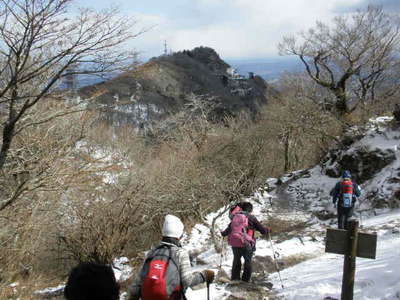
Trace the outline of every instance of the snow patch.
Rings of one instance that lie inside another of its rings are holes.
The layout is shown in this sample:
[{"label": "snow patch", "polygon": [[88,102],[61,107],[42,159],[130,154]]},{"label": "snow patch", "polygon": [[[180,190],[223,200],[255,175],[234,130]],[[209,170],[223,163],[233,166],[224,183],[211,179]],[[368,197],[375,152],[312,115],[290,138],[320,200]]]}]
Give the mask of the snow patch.
[{"label": "snow patch", "polygon": [[122,258],[118,258],[114,259],[112,266],[116,279],[119,282],[123,282],[129,279],[133,274],[133,268],[129,266],[129,259],[126,257],[120,257]]}]

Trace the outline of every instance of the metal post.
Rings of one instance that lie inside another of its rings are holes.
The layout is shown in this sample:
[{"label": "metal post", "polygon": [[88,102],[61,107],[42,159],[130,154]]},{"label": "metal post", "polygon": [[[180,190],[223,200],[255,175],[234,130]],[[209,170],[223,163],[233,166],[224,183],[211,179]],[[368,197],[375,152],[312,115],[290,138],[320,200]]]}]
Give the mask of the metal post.
[{"label": "metal post", "polygon": [[348,223],[348,250],[344,257],[343,278],[342,283],[342,287],[341,300],[353,300],[354,284],[355,273],[356,265],[356,260],[358,237],[358,228],[359,224],[358,220],[350,220]]}]

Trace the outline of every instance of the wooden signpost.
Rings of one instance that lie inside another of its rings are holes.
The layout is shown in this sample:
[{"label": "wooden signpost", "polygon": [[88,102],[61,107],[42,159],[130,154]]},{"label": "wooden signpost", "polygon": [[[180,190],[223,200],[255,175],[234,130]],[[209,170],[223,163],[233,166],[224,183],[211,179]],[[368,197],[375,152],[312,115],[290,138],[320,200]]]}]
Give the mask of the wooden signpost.
[{"label": "wooden signpost", "polygon": [[327,229],[325,252],[340,254],[344,254],[344,261],[342,285],[341,300],[352,300],[353,296],[356,261],[356,257],[375,259],[376,255],[377,236],[376,233],[372,234],[362,233],[358,233],[358,220],[349,220],[348,225],[348,230],[336,229]]}]

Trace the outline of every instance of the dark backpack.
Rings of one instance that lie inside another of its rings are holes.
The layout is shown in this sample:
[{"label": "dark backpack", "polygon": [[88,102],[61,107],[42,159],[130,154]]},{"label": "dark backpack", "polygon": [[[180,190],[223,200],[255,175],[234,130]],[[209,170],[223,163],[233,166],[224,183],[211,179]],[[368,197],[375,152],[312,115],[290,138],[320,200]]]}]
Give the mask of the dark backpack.
[{"label": "dark backpack", "polygon": [[149,254],[145,261],[143,268],[143,273],[145,274],[142,280],[141,291],[141,300],[172,300],[186,299],[184,295],[180,278],[180,271],[177,263],[177,257],[176,252],[171,250],[171,246],[167,245],[160,245]]},{"label": "dark backpack", "polygon": [[232,220],[230,224],[230,232],[228,236],[228,243],[233,247],[253,247],[254,241],[252,237],[248,232],[248,218],[247,214],[242,212],[237,212],[239,213],[234,214]]},{"label": "dark backpack", "polygon": [[353,184],[351,180],[344,180],[340,182],[341,200],[342,198],[341,206],[344,207],[350,207],[352,206],[353,194]]}]

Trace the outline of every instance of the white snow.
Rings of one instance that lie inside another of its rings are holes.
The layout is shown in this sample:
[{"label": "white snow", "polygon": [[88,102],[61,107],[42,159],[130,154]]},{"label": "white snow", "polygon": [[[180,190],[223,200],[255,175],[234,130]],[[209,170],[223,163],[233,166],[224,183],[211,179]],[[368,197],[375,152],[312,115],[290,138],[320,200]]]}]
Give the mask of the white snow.
[{"label": "white snow", "polygon": [[129,259],[126,257],[120,257],[122,258],[117,258],[114,260],[112,265],[115,276],[117,281],[119,282],[123,282],[130,278],[133,274],[133,268],[129,266]]},{"label": "white snow", "polygon": [[[400,267],[400,233],[394,233],[390,230],[378,230],[378,234],[377,255],[375,260],[361,258],[357,258],[356,265],[355,285],[354,292],[354,299],[399,299],[400,291],[400,274],[398,271]],[[280,295],[285,297],[285,299],[322,299],[329,296],[335,298],[340,298],[340,294],[342,281],[343,255],[327,254],[320,255],[320,257],[306,261],[295,266],[281,271],[281,275],[284,287],[284,289],[280,291]],[[393,222],[400,223],[400,213],[398,210],[394,212],[371,218],[367,221],[365,225],[370,228],[379,227],[383,225],[389,225]],[[279,280],[278,276],[275,274],[270,277],[279,287]]]}]

